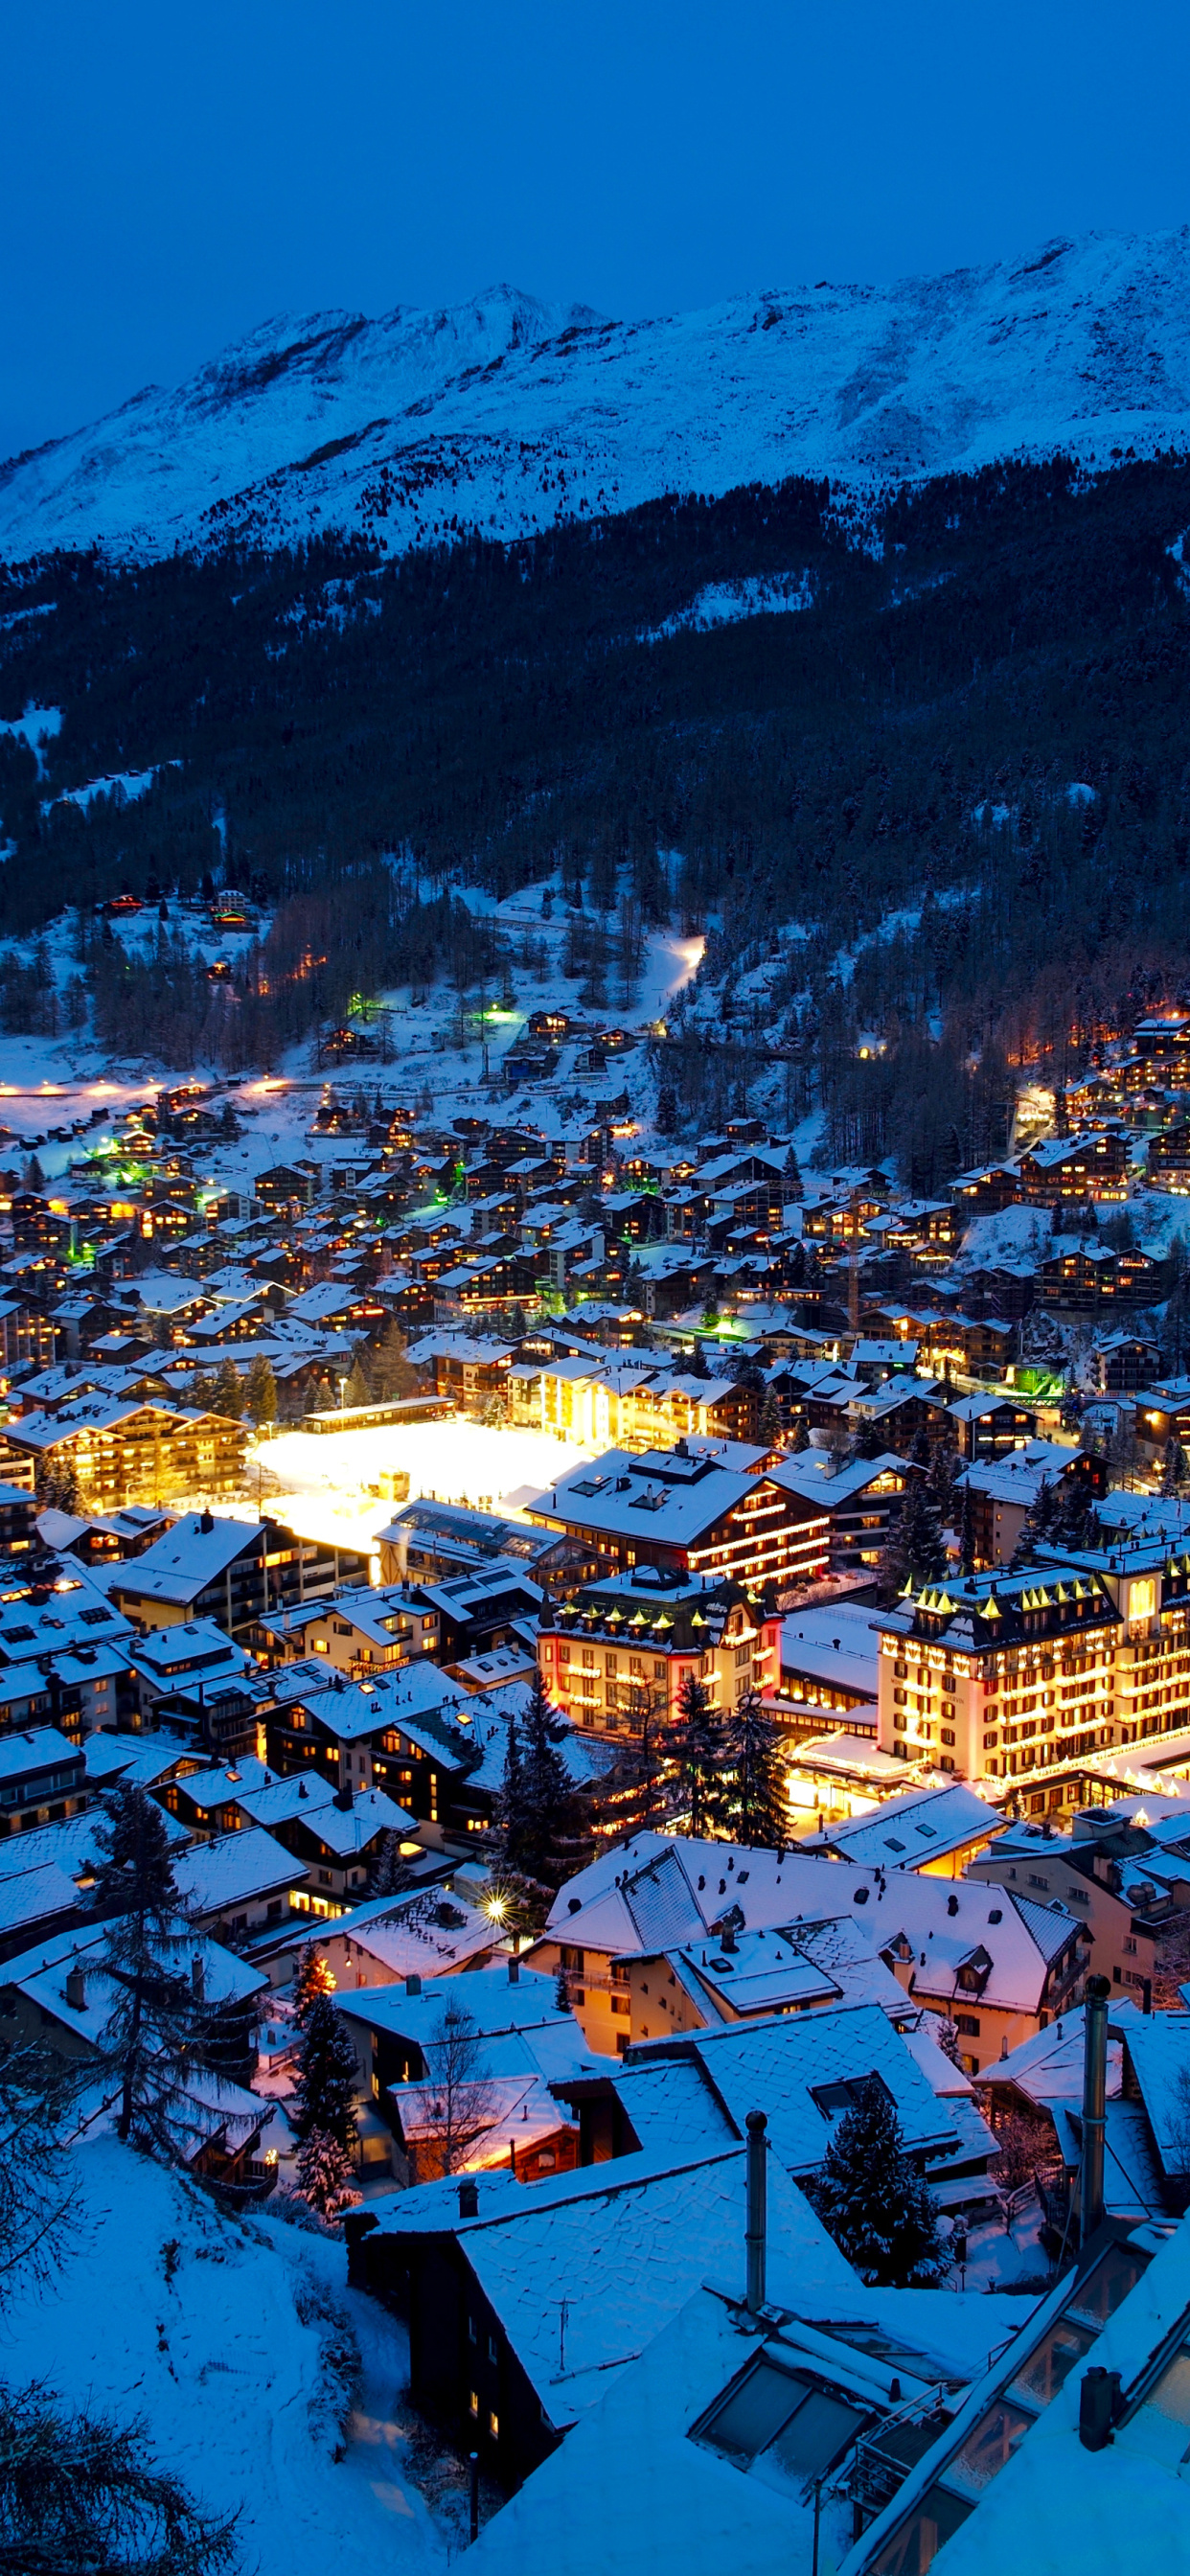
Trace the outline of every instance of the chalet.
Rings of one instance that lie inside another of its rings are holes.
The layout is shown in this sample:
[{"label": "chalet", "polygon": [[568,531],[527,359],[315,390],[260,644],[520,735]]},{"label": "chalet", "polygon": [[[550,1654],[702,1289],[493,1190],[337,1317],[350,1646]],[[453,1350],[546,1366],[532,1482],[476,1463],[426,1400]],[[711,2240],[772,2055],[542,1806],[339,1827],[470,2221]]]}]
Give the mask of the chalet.
[{"label": "chalet", "polygon": [[[362,2092],[375,2102],[393,2137],[393,2163],[409,2182],[432,2180],[447,2172],[508,2171],[522,2184],[572,2169],[577,2162],[578,2132],[559,2107],[558,2086],[585,2063],[581,2034],[568,2010],[558,2004],[555,1980],[522,1971],[518,1959],[474,1967],[464,1978],[435,1978],[426,1990],[416,1975],[399,1984],[337,1993],[336,2002],[355,2047]],[[447,2015],[459,2014],[469,2039],[476,2042],[474,2074],[457,2102],[443,2106],[443,2060],[450,2055]],[[440,1915],[450,1930],[463,1923],[463,1914],[455,1900],[438,1895],[416,1901],[427,1925]],[[456,2132],[444,2139],[444,2124]]]},{"label": "chalet", "polygon": [[24,1414],[6,1426],[7,1445],[42,1467],[73,1472],[83,1502],[96,1511],[109,1512],[134,1504],[159,1504],[172,1496],[196,1492],[232,1493],[243,1479],[244,1426],[219,1414],[152,1403],[139,1403],[84,1391],[55,1411]]},{"label": "chalet", "polygon": [[360,1900],[389,1837],[394,1834],[412,1848],[417,1847],[414,1820],[380,1789],[339,1788],[325,1775],[304,1773],[241,1788],[236,1802],[240,1825],[261,1827],[301,1864],[305,1882],[289,1892],[292,1910],[309,1911],[315,1898],[336,1901],[337,1911]]},{"label": "chalet", "polygon": [[379,1535],[382,1584],[403,1585],[407,1582],[430,1583],[482,1568],[496,1558],[522,1567],[536,1584],[550,1591],[563,1587],[581,1561],[581,1554],[565,1536],[463,1505],[446,1505],[420,1499],[407,1505]]},{"label": "chalet", "polygon": [[957,1399],[948,1408],[961,1455],[971,1463],[1002,1457],[1027,1445],[1036,1434],[1036,1409],[1006,1395],[974,1394]]},{"label": "chalet", "polygon": [[681,1441],[673,1451],[651,1451],[639,1456],[611,1449],[592,1466],[568,1470],[526,1510],[530,1522],[576,1537],[611,1568],[651,1564],[666,1572],[731,1578],[754,1585],[769,1581],[788,1586],[823,1572],[827,1559],[828,1526],[825,1515],[778,1486],[773,1477],[741,1474]]},{"label": "chalet", "polygon": [[829,1535],[829,1565],[832,1573],[860,1574],[874,1570],[916,1470],[894,1450],[841,1464],[828,1452],[809,1447],[771,1469],[773,1482],[827,1516]]},{"label": "chalet", "polygon": [[367,1575],[367,1559],[358,1552],[300,1538],[291,1529],[266,1517],[255,1523],[215,1517],[208,1510],[185,1518],[110,1581],[110,1597],[127,1616],[145,1629],[200,1619],[213,1619],[233,1638],[246,1642],[265,1616],[288,1605],[299,1605],[311,1596],[322,1599],[345,1580],[359,1581]]},{"label": "chalet", "polygon": [[969,1466],[958,1481],[962,1497],[969,1497],[975,1562],[978,1567],[1005,1566],[1011,1563],[1028,1514],[1034,1509],[1043,1490],[1078,1496],[1089,1506],[1106,1492],[1107,1472],[1104,1462],[1088,1452],[1037,1439],[998,1458]]},{"label": "chalet", "polygon": [[449,1681],[428,1657],[417,1658],[394,1673],[355,1683],[320,1676],[322,1687],[304,1688],[277,1700],[264,1719],[270,1767],[286,1774],[314,1767],[341,1789],[381,1789],[405,1812],[433,1827],[475,1831],[491,1814],[491,1797],[485,1797],[475,1826],[475,1801],[467,1796],[467,1783],[481,1767],[482,1754],[473,1737],[465,1689]]},{"label": "chalet", "polygon": [[1107,1335],[1100,1343],[1094,1355],[1097,1381],[1101,1392],[1113,1394],[1138,1392],[1155,1381],[1160,1366],[1160,1351],[1158,1343],[1141,1335],[1120,1330]]},{"label": "chalet", "polygon": [[1024,1199],[1050,1205],[1087,1201],[1119,1201],[1125,1199],[1129,1146],[1127,1135],[1116,1128],[1076,1138],[1054,1137],[1022,1155],[1019,1164],[1021,1189]]},{"label": "chalet", "polygon": [[[523,2192],[509,2174],[430,2183],[377,2204],[375,2226],[358,2244],[355,2277],[409,2320],[411,2391],[414,2401],[510,2493],[530,2475],[708,2276],[742,2274],[746,2150],[733,2142],[714,2154],[623,2159],[614,2166],[549,2174]],[[855,2278],[774,2158],[768,2181],[776,2297],[788,2270],[790,2303],[803,2301],[812,2280],[817,2311],[834,2314]]]}]

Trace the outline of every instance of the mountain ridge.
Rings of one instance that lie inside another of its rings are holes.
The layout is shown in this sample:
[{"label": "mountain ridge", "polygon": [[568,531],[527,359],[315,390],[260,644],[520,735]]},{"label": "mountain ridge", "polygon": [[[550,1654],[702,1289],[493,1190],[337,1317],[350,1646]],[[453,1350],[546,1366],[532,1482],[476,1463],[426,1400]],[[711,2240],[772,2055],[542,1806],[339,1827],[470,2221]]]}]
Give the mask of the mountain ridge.
[{"label": "mountain ridge", "polygon": [[333,530],[393,555],[471,529],[509,539],[573,517],[610,515],[670,492],[711,494],[803,475],[870,492],[1007,459],[1067,453],[1090,470],[1133,456],[1190,450],[1190,229],[1151,235],[1095,234],[1045,243],[1024,258],[881,285],[806,285],[733,298],[700,311],[626,323],[496,285],[460,306],[427,310],[399,305],[377,319],[337,309],[265,320],[174,388],[146,387],[103,419],[0,466],[0,557],[14,562],[57,547],[97,547],[117,559],[147,559],[232,538],[269,548]]}]

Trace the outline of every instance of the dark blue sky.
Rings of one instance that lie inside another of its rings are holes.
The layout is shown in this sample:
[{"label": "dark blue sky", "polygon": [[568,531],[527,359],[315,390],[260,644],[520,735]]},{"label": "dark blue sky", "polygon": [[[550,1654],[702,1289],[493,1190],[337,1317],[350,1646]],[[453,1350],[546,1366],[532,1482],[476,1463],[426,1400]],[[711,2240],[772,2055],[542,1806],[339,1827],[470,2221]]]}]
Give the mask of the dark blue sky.
[{"label": "dark blue sky", "polygon": [[993,7],[887,0],[537,0],[387,0],[43,0],[4,22],[4,253],[0,268],[0,457],[94,417],[149,381],[172,382],[271,312],[336,306],[367,310],[462,299],[501,278],[548,297],[579,298],[617,316],[665,311],[807,278],[872,279],[991,260],[1058,232],[1179,226],[1189,213],[1185,141],[1190,35],[1186,2],[1001,0]]}]

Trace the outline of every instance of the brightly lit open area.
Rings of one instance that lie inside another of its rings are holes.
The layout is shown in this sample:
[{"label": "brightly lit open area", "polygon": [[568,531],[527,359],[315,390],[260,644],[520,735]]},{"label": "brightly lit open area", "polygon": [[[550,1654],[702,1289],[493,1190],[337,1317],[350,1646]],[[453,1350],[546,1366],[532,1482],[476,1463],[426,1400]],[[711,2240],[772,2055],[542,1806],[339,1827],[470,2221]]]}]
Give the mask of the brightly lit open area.
[{"label": "brightly lit open area", "polygon": [[426,1497],[499,1509],[524,1489],[543,1490],[562,1472],[595,1452],[538,1432],[492,1428],[461,1419],[322,1435],[290,1430],[259,1446],[250,1465],[249,1491],[262,1469],[267,1507],[279,1511],[278,1491],[294,1500],[295,1514],[308,1535],[361,1546],[392,1518],[399,1478],[408,1476],[408,1499]]}]

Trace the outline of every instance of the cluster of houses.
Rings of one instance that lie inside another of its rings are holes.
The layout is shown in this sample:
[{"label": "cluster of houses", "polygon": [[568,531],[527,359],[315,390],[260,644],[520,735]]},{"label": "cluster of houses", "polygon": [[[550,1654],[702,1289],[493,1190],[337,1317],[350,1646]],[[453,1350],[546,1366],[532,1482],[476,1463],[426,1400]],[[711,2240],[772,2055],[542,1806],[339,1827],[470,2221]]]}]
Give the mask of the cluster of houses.
[{"label": "cluster of houses", "polygon": [[[504,2501],[475,2543],[493,2571],[604,2557],[610,2473],[627,2557],[678,2543],[695,2562],[736,2542],[862,2576],[986,2565],[1001,2529],[1065,2527],[1076,2564],[1144,2480],[1145,2510],[1177,2532],[1190,2409],[1190,1510],[1179,1460],[1190,1384],[1167,1359],[1181,1272],[1111,1219],[1153,1189],[1190,1192],[1190,1149],[1175,1117],[1190,1023],[1165,1020],[1056,1105],[1055,1134],[924,1204],[871,1171],[803,1182],[788,1141],[743,1118],[693,1156],[641,1140],[622,1094],[572,1126],[425,1117],[327,1091],[314,1116],[321,1157],[257,1173],[249,1194],[198,1183],[229,1112],[196,1086],[160,1098],[61,1180],[10,1190],[0,1507],[0,2043],[33,2031],[73,2057],[98,2048],[112,2003],[95,1875],[101,1798],[123,1782],[159,1804],[180,1897],[178,1951],[219,2024],[218,2064],[193,2082],[194,2170],[247,2195],[293,2179],[297,1964],[313,1938],[355,2059],[358,2207],[346,2220],[350,2277],[408,2320],[413,2401]],[[533,1932],[513,1931],[492,1852],[510,1732],[539,1676],[576,1792],[676,1721],[691,1676],[720,1718],[758,1702],[783,1746],[787,1832],[776,1847],[604,1826]],[[422,1497],[396,1507],[372,1558],[243,1508],[243,1419],[209,1397],[213,1377],[259,1395],[266,1366],[282,1410],[322,1431],[331,1415],[383,1425],[431,1409],[557,1434],[592,1453],[501,1511]],[[863,2278],[817,2213],[816,2187],[841,2122],[877,2088],[941,2214],[953,2271],[932,2293]],[[1010,2142],[1031,2139],[1036,2273],[999,2274]],[[885,1580],[901,1521],[928,1497],[942,1536],[937,1567]]]}]

